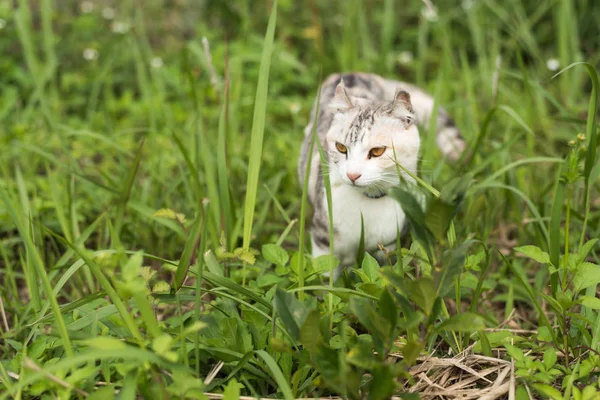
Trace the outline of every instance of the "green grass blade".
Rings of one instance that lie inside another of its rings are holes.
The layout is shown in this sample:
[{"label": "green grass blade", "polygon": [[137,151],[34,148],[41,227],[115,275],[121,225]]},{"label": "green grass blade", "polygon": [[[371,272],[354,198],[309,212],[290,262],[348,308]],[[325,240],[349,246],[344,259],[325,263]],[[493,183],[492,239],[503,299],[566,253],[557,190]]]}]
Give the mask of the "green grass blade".
[{"label": "green grass blade", "polygon": [[[267,96],[270,70],[271,58],[274,46],[274,40],[277,12],[277,1],[275,1],[270,16],[264,43],[260,66],[254,106],[254,113],[251,137],[250,142],[250,154],[247,183],[246,188],[247,189],[244,208],[243,247],[247,251],[250,247],[250,245],[255,208],[262,153],[266,113]],[[244,272],[244,285],[246,275]]]},{"label": "green grass blade", "polygon": [[193,256],[197,249],[204,222],[203,214],[200,210],[197,214],[188,237],[176,271],[171,291],[174,292],[178,291],[187,276],[188,269]]},{"label": "green grass blade", "polygon": [[72,248],[87,265],[90,269],[102,288],[106,291],[107,295],[119,311],[119,313],[125,324],[134,338],[141,341],[142,340],[142,336],[132,316],[128,311],[118,294],[115,290],[110,282],[106,277],[99,266],[87,255],[84,247],[80,248],[67,241],[62,237],[50,231],[46,231],[69,247]]},{"label": "green grass blade", "polygon": [[291,389],[288,383],[276,362],[269,353],[263,350],[259,350],[255,352],[263,359],[271,373],[271,374],[277,383],[278,389],[283,393],[285,400],[295,400]]},{"label": "green grass blade", "polygon": [[[30,263],[35,269],[38,275],[41,280],[43,289],[46,294],[47,298],[50,302],[52,310],[56,318],[56,322],[60,336],[63,341],[63,345],[67,356],[71,356],[73,352],[70,339],[60,309],[57,299],[53,291],[41,256],[35,246],[27,228],[27,220],[19,216],[13,202],[9,198],[6,192],[0,188],[0,197],[4,203],[7,210],[17,228],[26,248]],[[41,308],[41,304],[37,304],[36,311]]]}]

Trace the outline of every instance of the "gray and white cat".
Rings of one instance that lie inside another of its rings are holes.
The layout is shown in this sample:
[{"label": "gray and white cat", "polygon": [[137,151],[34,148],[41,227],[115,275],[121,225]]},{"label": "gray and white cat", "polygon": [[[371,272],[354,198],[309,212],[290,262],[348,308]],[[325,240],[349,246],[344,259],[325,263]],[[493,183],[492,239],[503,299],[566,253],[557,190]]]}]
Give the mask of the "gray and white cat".
[{"label": "gray and white cat", "polygon": [[[385,79],[372,73],[332,74],[322,84],[319,104],[314,103],[310,121],[306,128],[298,166],[300,182],[304,182],[317,106],[319,111],[316,132],[319,140],[325,151],[331,185],[334,235],[334,254],[340,261],[340,265],[334,273],[334,279],[340,275],[344,267],[352,265],[360,242],[361,224],[361,213],[364,221],[365,251],[377,253],[379,244],[390,250],[394,250],[398,232],[402,232],[405,222],[405,215],[398,202],[386,195],[386,190],[400,183],[394,158],[409,171],[416,174],[420,143],[417,121],[428,125],[434,106],[434,99],[419,87],[402,82]],[[308,198],[314,209],[311,227],[312,255],[316,257],[329,253],[329,227],[327,203],[319,154],[315,144],[310,169],[308,187]],[[452,161],[459,158],[466,146],[460,133],[443,108],[438,106],[436,142],[444,156]],[[412,181],[409,175],[402,172],[403,178]]]}]

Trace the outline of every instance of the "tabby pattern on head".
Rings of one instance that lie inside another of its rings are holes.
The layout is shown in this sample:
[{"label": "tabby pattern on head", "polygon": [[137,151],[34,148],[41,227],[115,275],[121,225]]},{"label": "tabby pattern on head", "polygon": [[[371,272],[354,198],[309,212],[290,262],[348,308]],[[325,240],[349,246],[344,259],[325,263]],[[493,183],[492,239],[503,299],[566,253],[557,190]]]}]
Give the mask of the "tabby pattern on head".
[{"label": "tabby pattern on head", "polygon": [[371,198],[381,198],[387,189],[399,183],[398,171],[395,160],[401,160],[403,166],[412,172],[416,172],[420,141],[419,132],[414,123],[415,119],[408,92],[401,90],[397,91],[392,101],[373,101],[361,98],[352,98],[347,94],[343,78],[336,88],[334,97],[328,107],[335,113],[326,138],[332,184],[339,182],[347,184]]},{"label": "tabby pattern on head", "polygon": [[[377,247],[381,245],[390,250],[394,249],[398,234],[404,230],[405,220],[404,213],[398,203],[385,194],[387,189],[399,184],[397,163],[416,175],[420,145],[418,122],[422,122],[427,126],[434,108],[434,99],[419,87],[397,81],[388,80],[373,74],[355,73],[343,75],[335,74],[326,79],[322,85],[319,104],[314,103],[310,121],[305,130],[305,136],[299,160],[298,173],[302,184],[308,167],[308,196],[313,208],[311,227],[312,257],[329,254],[329,227],[327,205],[320,159],[316,145],[313,150],[312,161],[308,166],[311,138],[313,127],[321,144],[326,151],[326,158],[332,191],[332,202],[334,237],[334,254],[341,264],[335,272],[337,278],[344,267],[352,264],[360,243],[361,220],[364,224],[365,250],[380,258]],[[457,128],[442,107],[438,107],[436,143],[446,158],[456,160],[463,152],[465,143]],[[410,175],[401,172],[402,178],[411,181]]]}]

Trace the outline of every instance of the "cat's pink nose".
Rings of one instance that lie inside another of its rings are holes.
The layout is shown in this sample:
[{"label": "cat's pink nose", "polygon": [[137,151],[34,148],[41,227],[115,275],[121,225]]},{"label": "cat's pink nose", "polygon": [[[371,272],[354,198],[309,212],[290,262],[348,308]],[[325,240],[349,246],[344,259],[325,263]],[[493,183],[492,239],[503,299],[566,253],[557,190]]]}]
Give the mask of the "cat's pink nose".
[{"label": "cat's pink nose", "polygon": [[361,174],[359,173],[347,173],[348,178],[354,183],[355,181],[361,177]]}]

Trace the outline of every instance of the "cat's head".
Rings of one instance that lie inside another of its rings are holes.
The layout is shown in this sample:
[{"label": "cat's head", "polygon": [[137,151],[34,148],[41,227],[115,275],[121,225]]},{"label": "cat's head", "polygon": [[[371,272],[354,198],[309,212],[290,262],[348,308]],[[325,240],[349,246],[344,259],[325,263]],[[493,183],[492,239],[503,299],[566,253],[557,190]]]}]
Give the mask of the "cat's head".
[{"label": "cat's head", "polygon": [[[416,172],[420,141],[415,119],[410,100],[410,95],[404,91],[398,91],[393,101],[382,102],[348,96],[342,80],[336,88],[334,96],[329,106],[335,114],[327,136],[328,151],[332,181],[336,172],[336,178],[370,196],[377,196],[383,194],[387,188],[397,185],[399,181],[395,160],[411,172]],[[402,172],[405,178],[409,178]]]}]

